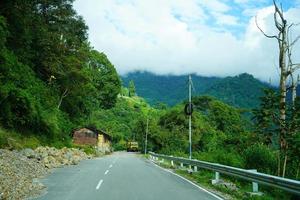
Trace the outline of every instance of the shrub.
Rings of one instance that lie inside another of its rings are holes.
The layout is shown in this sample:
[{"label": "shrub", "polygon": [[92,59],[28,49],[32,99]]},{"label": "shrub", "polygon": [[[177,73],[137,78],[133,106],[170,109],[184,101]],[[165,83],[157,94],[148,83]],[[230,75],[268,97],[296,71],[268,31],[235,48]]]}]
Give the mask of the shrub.
[{"label": "shrub", "polygon": [[247,148],[244,153],[245,163],[245,167],[249,169],[256,169],[260,172],[268,173],[271,174],[275,174],[276,168],[276,156],[274,152],[270,148],[265,145],[261,144],[256,144]]},{"label": "shrub", "polygon": [[198,152],[193,154],[193,157],[199,160],[207,161],[209,162],[213,162],[225,165],[242,168],[244,167],[244,159],[236,152],[231,151],[222,149],[216,149],[216,150],[208,152]]},{"label": "shrub", "polygon": [[113,145],[114,150],[117,151],[126,150],[127,146],[127,142],[125,140],[121,139],[121,140],[114,144]]}]

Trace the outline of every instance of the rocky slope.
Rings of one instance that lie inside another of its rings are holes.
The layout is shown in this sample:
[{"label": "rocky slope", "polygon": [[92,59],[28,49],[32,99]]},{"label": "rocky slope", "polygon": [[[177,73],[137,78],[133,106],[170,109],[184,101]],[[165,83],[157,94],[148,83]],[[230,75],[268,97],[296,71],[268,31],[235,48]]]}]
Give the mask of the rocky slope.
[{"label": "rocky slope", "polygon": [[11,151],[3,149],[0,149],[0,200],[7,200],[24,199],[35,196],[39,195],[45,187],[36,180],[50,172],[50,169],[67,165],[74,165],[78,164],[81,160],[91,158],[81,150],[76,149],[72,148],[73,149],[66,148],[58,149],[51,147],[39,147],[34,150],[30,149],[26,149],[19,151]]}]

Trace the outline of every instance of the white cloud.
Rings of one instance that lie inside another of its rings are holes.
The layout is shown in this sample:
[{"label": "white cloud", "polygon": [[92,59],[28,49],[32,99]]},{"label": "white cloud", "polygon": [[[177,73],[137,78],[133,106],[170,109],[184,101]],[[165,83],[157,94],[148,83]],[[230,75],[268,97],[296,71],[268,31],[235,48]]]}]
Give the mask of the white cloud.
[{"label": "white cloud", "polygon": [[245,4],[249,3],[249,0],[234,0],[235,3],[240,4]]},{"label": "white cloud", "polygon": [[238,21],[239,21],[237,17],[221,13],[212,13],[212,14],[215,18],[216,19],[216,23],[220,25],[232,25],[230,26],[238,25]]},{"label": "white cloud", "polygon": [[[259,31],[254,22],[254,10],[250,16],[249,22],[245,29],[241,32],[239,37],[232,33],[232,28],[241,28],[238,16],[228,14],[233,9],[229,5],[220,0],[203,0],[199,1],[173,0],[130,1],[104,0],[100,1],[92,0],[76,0],[75,7],[79,14],[83,15],[90,29],[89,34],[91,43],[97,50],[105,52],[121,74],[134,70],[146,70],[161,74],[181,74],[194,72],[201,75],[209,75],[221,76],[234,75],[244,72],[250,73],[261,79],[266,81],[271,77],[278,77],[276,65],[277,61],[277,46],[276,41],[265,38]],[[273,7],[269,7],[258,10],[259,22],[260,26],[269,33],[274,33],[273,16]],[[292,21],[300,20],[300,8],[287,10],[286,17]],[[295,49],[295,60],[299,60],[300,44]],[[247,3],[247,0],[234,0],[240,3]],[[299,29],[294,32],[300,33]]]},{"label": "white cloud", "polygon": [[230,6],[229,6],[221,1],[217,0],[202,0],[197,2],[199,3],[199,4],[205,8],[212,11],[217,12],[226,12],[230,10],[231,9]]}]

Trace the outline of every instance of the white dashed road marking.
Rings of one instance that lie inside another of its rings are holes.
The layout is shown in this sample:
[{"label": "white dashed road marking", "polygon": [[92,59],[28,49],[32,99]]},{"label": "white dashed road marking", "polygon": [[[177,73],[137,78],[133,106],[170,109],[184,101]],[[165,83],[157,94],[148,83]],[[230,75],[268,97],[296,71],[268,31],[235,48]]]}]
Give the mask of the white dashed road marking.
[{"label": "white dashed road marking", "polygon": [[98,190],[103,182],[102,178],[97,185],[96,188],[96,190]]},{"label": "white dashed road marking", "polygon": [[109,170],[106,170],[104,174],[106,174],[104,175],[108,174]]}]

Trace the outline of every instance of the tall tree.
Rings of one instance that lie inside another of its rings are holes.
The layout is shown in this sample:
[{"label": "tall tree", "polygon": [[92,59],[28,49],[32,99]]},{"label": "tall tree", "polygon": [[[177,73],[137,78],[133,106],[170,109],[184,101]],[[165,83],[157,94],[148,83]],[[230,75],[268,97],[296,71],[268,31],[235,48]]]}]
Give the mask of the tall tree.
[{"label": "tall tree", "polygon": [[266,145],[272,145],[275,149],[278,144],[278,142],[273,140],[278,137],[278,128],[279,114],[278,110],[279,100],[278,102],[279,97],[278,93],[275,90],[271,89],[265,89],[264,92],[264,96],[260,97],[260,101],[261,101],[260,105],[258,109],[254,109],[253,114],[254,112],[254,119],[256,126],[256,131],[259,135],[261,138],[262,142]]},{"label": "tall tree", "polygon": [[119,77],[115,68],[104,53],[100,53],[96,50],[92,50],[89,56],[88,65],[92,73],[90,76],[91,76],[94,83],[94,85],[97,91],[97,97],[100,103],[99,107],[107,109],[113,107],[115,104],[117,99],[117,95],[121,92],[121,81]]},{"label": "tall tree", "polygon": [[[280,127],[279,139],[280,141],[280,150],[283,155],[278,155],[278,175],[282,174],[283,178],[285,175],[287,159],[287,154],[288,146],[287,139],[289,135],[287,128],[287,120],[286,122],[287,114],[287,104],[286,100],[287,92],[287,81],[289,76],[293,76],[296,70],[300,68],[300,64],[293,64],[290,59],[292,52],[292,48],[299,39],[299,36],[294,39],[290,38],[290,32],[293,26],[296,26],[293,23],[289,24],[286,19],[281,5],[281,8],[279,8],[275,0],[273,0],[274,8],[274,21],[276,28],[278,32],[277,35],[269,35],[264,32],[260,27],[257,22],[257,17],[256,20],[256,24],[259,29],[267,38],[271,38],[276,39],[278,43],[279,49],[278,65],[280,70],[280,98],[279,102],[280,120],[279,119]],[[281,157],[283,157],[283,162],[282,171],[281,169]]]},{"label": "tall tree", "polygon": [[129,96],[131,97],[136,96],[136,92],[135,85],[133,80],[132,79],[129,83]]}]

